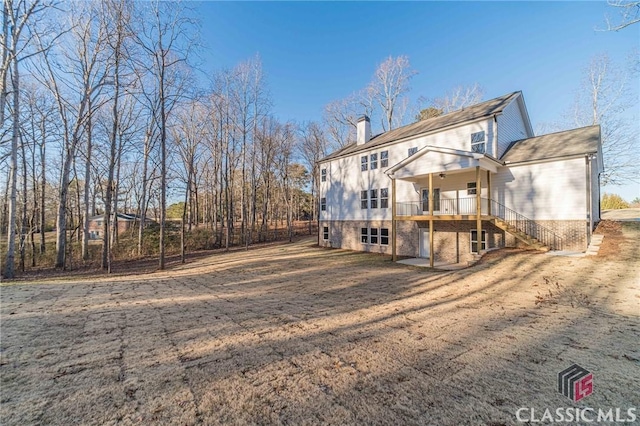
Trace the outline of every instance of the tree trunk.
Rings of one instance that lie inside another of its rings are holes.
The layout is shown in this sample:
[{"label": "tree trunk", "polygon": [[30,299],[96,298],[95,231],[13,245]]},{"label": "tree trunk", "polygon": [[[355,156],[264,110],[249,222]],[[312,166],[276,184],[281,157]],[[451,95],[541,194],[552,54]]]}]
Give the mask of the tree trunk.
[{"label": "tree trunk", "polygon": [[86,131],[87,135],[87,145],[85,169],[84,196],[84,208],[82,246],[82,259],[86,262],[89,258],[89,226],[90,208],[89,199],[90,195],[91,169],[92,137],[91,101],[89,98],[89,115],[87,119]]},{"label": "tree trunk", "polygon": [[15,57],[13,61],[14,71],[12,82],[13,84],[13,121],[11,145],[9,186],[10,190],[7,235],[7,253],[4,274],[5,278],[13,278],[15,275],[15,241],[17,184],[16,180],[17,176],[17,157],[19,130],[19,84],[18,63]]}]

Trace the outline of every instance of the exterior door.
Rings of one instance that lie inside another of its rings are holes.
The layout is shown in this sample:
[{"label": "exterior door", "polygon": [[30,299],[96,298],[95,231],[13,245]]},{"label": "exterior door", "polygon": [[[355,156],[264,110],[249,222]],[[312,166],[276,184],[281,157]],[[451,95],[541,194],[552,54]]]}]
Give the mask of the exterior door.
[{"label": "exterior door", "polygon": [[[423,187],[422,191],[422,206],[423,214],[428,214],[429,210],[429,193],[428,189],[424,188]],[[433,197],[434,206],[433,207],[434,214],[440,211],[440,188],[434,188],[433,191],[434,192]]]},{"label": "exterior door", "polygon": [[419,257],[424,258],[429,258],[430,254],[429,249],[430,249],[429,234],[429,230],[421,228],[419,229],[420,233],[419,239],[420,237],[419,245]]}]

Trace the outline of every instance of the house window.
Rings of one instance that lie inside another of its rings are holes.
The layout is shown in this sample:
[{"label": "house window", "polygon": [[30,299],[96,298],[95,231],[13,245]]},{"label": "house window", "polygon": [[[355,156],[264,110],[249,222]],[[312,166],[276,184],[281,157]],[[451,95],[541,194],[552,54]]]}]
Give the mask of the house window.
[{"label": "house window", "polygon": [[378,190],[376,189],[371,189],[370,192],[370,206],[373,210],[373,208],[378,208]]},{"label": "house window", "polygon": [[[477,230],[472,230],[470,231],[471,247],[471,252],[474,253],[478,253],[478,243]],[[486,231],[483,230],[482,233],[481,250],[486,250]]]},{"label": "house window", "polygon": [[368,156],[361,156],[361,171],[367,171],[368,169]]},{"label": "house window", "polygon": [[368,192],[367,190],[363,190],[362,192],[361,190],[361,209],[367,209],[368,207]]},{"label": "house window", "polygon": [[377,169],[378,163],[378,154],[376,153],[374,153],[370,155],[370,169],[372,170]]},{"label": "house window", "polygon": [[325,240],[325,241],[329,239],[329,230],[328,226],[324,226],[323,229],[323,240]]},{"label": "house window", "polygon": [[387,228],[381,228],[380,231],[380,244],[383,245],[388,245],[389,243],[389,229]]},{"label": "house window", "polygon": [[378,229],[376,228],[371,228],[370,231],[370,243],[373,244],[378,244]]},{"label": "house window", "polygon": [[476,191],[477,185],[476,187],[476,182],[470,182],[468,183],[467,184],[467,194],[470,195],[476,195],[477,193],[477,189]]},{"label": "house window", "polygon": [[322,197],[324,198],[321,198],[321,211],[326,211],[326,198]]},{"label": "house window", "polygon": [[381,188],[380,191],[380,208],[388,208],[388,188]]},{"label": "house window", "polygon": [[471,135],[471,150],[472,152],[484,154],[485,152],[485,134],[484,130],[479,132],[473,133]]},{"label": "house window", "polygon": [[321,181],[324,182],[326,181],[327,171],[326,173],[326,168],[322,168],[324,169],[321,169]]},{"label": "house window", "polygon": [[381,167],[388,167],[388,151],[382,151],[380,154]]},{"label": "house window", "polygon": [[368,244],[369,239],[368,228],[361,228],[361,243],[366,244]]},{"label": "house window", "polygon": [[408,149],[408,156],[411,156],[415,154],[416,152],[417,154],[418,148],[416,147],[412,147]]},{"label": "house window", "polygon": [[[440,188],[433,188],[433,211],[436,212],[440,211]],[[429,193],[428,189],[422,189],[422,206],[423,212],[429,212]]]}]

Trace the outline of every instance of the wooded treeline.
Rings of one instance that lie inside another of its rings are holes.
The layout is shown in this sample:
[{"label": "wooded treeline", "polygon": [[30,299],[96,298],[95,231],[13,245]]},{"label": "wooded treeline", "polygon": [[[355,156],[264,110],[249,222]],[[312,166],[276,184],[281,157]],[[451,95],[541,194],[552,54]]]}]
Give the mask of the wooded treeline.
[{"label": "wooded treeline", "polygon": [[118,212],[136,214],[137,254],[146,255],[145,239],[151,218],[157,224],[159,267],[164,268],[167,231],[166,204],[181,202],[183,253],[185,233],[195,228],[207,229],[217,247],[266,241],[275,226],[291,238],[294,220],[313,220],[316,216],[314,165],[329,149],[322,130],[316,123],[301,125],[277,120],[271,112],[272,101],[258,55],[231,69],[215,72],[205,84],[197,80],[190,59],[198,44],[196,24],[182,4],[174,2],[133,2],[122,0],[59,2],[43,0],[3,0],[1,100],[3,164],[7,164],[0,224],[7,241],[2,276],[11,277],[29,260],[33,266],[51,246],[46,245],[44,230],[56,231],[55,266],[62,269],[68,264],[71,250],[78,246],[83,259],[90,260],[91,218],[100,215],[101,266],[110,271],[114,248],[118,243]]},{"label": "wooded treeline", "polygon": [[[273,101],[259,55],[228,69],[205,73],[194,66],[200,49],[199,28],[188,2],[111,0],[62,1],[58,0],[2,0],[2,30],[0,34],[0,163],[7,175],[0,177],[0,229],[6,237],[0,247],[3,277],[13,277],[17,270],[36,265],[66,268],[71,261],[94,262],[110,272],[115,247],[119,244],[118,213],[135,215],[135,226],[127,238],[136,242],[132,256],[158,254],[160,269],[165,267],[166,247],[179,235],[183,260],[188,237],[201,231],[211,240],[207,247],[245,245],[294,234],[294,221],[306,220],[310,234],[317,223],[319,175],[316,162],[332,151],[355,141],[357,119],[363,114],[370,115],[374,134],[393,129],[410,121],[428,119],[482,101],[485,92],[479,84],[454,87],[437,98],[420,97],[416,105],[409,102],[410,83],[416,74],[406,56],[388,57],[378,64],[368,85],[346,97],[327,104],[320,122],[295,123],[274,116]],[[585,72],[585,80],[565,121],[546,125],[552,131],[601,123],[606,172],[602,184],[638,181],[637,121],[627,113],[638,105],[632,84],[638,71],[636,54],[629,71],[610,62],[606,54],[596,57]],[[48,245],[44,231],[55,231],[55,247]],[[181,220],[167,222],[168,205],[173,216]]]}]

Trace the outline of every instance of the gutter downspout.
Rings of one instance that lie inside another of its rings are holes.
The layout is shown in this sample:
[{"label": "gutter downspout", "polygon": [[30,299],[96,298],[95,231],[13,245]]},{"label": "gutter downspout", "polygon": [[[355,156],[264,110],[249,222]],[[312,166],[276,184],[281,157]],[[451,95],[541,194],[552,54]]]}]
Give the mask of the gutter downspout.
[{"label": "gutter downspout", "polygon": [[500,156],[498,154],[498,129],[497,118],[497,114],[494,114],[493,119],[494,117],[494,124],[493,122],[494,131],[494,135],[493,150],[492,154],[497,160]]},{"label": "gutter downspout", "polygon": [[587,248],[590,243],[593,226],[593,217],[592,213],[593,211],[592,188],[593,186],[591,168],[592,170],[592,164],[590,156],[588,153],[585,157],[585,162],[586,166],[585,169],[587,181],[588,182],[586,190],[587,219],[586,221],[587,231]]},{"label": "gutter downspout", "polygon": [[396,209],[397,209],[396,204],[396,181],[395,177],[388,175],[388,176],[392,181],[392,195],[391,193],[392,201],[391,199],[392,205],[392,262],[397,262],[397,248],[396,239],[397,231],[396,226],[397,228]]}]

